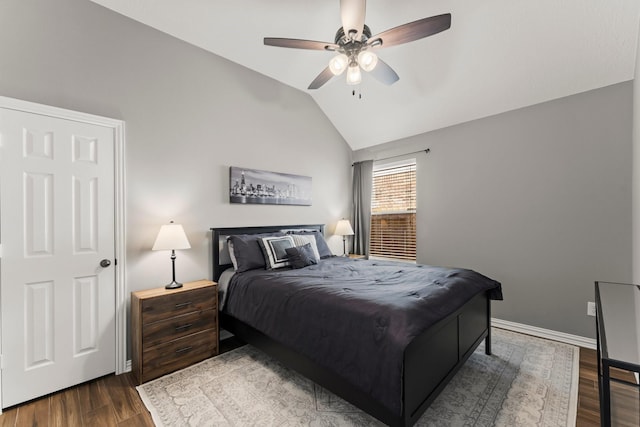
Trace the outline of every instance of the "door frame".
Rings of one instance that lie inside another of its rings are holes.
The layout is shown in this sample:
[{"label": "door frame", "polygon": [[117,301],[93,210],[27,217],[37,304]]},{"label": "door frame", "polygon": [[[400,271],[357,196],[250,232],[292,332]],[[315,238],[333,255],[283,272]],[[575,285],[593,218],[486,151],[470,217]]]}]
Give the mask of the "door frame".
[{"label": "door frame", "polygon": [[[0,108],[19,111],[107,127],[113,129],[114,137],[114,202],[115,260],[114,264],[115,272],[115,349],[115,373],[120,374],[127,371],[126,342],[126,322],[127,316],[126,303],[127,299],[126,272],[126,252],[125,191],[125,125],[124,121],[26,101],[0,96]],[[0,374],[0,414],[2,410],[1,385],[2,378]],[[2,327],[0,323],[0,339],[2,335]],[[0,355],[0,368],[2,368],[2,360]],[[0,241],[0,259],[2,257]]]}]

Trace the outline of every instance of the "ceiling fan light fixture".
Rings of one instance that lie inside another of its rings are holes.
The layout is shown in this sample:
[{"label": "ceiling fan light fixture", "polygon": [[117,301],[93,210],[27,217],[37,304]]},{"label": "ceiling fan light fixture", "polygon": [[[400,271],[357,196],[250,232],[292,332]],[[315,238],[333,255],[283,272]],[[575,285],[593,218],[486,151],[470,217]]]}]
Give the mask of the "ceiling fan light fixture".
[{"label": "ceiling fan light fixture", "polygon": [[358,62],[360,66],[364,70],[368,72],[372,71],[376,66],[378,62],[378,58],[376,54],[367,50],[364,50],[358,53]]},{"label": "ceiling fan light fixture", "polygon": [[358,64],[354,62],[354,63],[350,64],[347,70],[346,80],[347,84],[352,85],[356,85],[361,83],[361,79],[362,79],[360,68]]},{"label": "ceiling fan light fixture", "polygon": [[335,76],[342,74],[347,68],[349,62],[348,57],[344,54],[340,54],[335,56],[330,60],[329,64],[329,68]]}]

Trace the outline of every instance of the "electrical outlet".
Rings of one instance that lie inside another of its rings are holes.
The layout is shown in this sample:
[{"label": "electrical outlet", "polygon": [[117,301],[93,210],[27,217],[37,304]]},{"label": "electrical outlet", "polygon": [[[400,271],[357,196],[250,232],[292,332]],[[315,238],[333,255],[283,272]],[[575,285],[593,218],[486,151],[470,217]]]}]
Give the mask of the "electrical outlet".
[{"label": "electrical outlet", "polygon": [[595,302],[588,302],[587,305],[587,315],[590,316],[596,316],[596,306]]}]

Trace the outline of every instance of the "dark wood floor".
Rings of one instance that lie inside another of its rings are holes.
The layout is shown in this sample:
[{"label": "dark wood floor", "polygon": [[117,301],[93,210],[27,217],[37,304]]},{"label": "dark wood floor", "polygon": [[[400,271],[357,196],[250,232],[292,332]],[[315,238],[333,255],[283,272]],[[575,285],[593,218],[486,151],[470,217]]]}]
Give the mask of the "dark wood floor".
[{"label": "dark wood floor", "polygon": [[[118,376],[111,375],[74,387],[28,403],[7,409],[0,417],[0,426],[153,426],[152,420],[139,397],[130,373]],[[581,427],[600,426],[597,376],[596,351],[587,349],[581,349],[580,356],[578,409],[576,426]],[[221,352],[227,351],[241,344],[232,338],[221,342]]]},{"label": "dark wood floor", "polygon": [[599,396],[598,385],[597,359],[595,350],[580,348],[580,355],[579,380],[578,405],[576,426],[581,427],[600,426]]}]

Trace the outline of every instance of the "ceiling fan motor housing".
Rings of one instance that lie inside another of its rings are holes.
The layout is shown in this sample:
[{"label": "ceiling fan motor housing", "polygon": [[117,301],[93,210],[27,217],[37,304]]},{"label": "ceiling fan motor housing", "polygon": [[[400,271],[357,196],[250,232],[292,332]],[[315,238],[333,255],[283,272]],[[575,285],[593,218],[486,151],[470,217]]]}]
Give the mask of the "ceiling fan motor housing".
[{"label": "ceiling fan motor housing", "polygon": [[[355,41],[346,35],[343,27],[340,27],[337,31],[335,37],[335,44],[342,45]],[[363,28],[361,39],[356,41],[364,44],[370,38],[372,34],[368,26],[365,24]]]},{"label": "ceiling fan motor housing", "polygon": [[367,42],[371,36],[371,32],[368,26],[364,24],[362,34],[359,40],[345,34],[344,28],[340,27],[337,31],[335,37],[335,44],[339,46],[337,50],[338,52],[343,53],[348,56],[350,64],[357,64],[357,57],[360,52],[367,49]]}]

